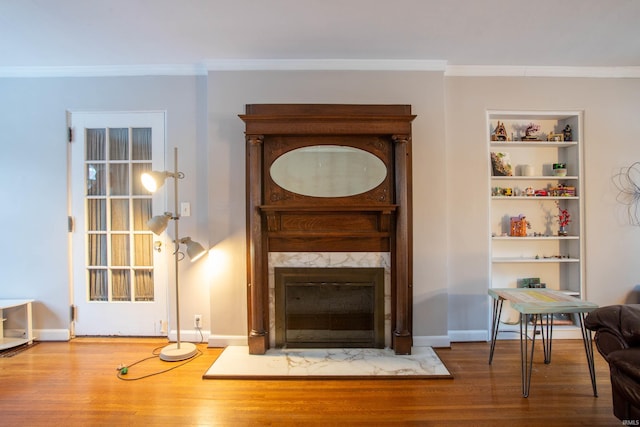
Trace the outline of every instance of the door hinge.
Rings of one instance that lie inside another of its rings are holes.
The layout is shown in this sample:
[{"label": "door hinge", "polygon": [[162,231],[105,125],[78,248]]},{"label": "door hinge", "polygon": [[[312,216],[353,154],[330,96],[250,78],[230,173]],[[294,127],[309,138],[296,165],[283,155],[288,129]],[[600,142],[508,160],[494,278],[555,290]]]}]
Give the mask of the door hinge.
[{"label": "door hinge", "polygon": [[68,127],[68,141],[69,143],[73,142],[73,131],[71,127]]},{"label": "door hinge", "polygon": [[75,224],[74,217],[70,216],[68,216],[68,232],[74,232]]},{"label": "door hinge", "polygon": [[77,306],[75,305],[71,305],[70,308],[70,318],[72,322],[75,322],[77,319]]}]

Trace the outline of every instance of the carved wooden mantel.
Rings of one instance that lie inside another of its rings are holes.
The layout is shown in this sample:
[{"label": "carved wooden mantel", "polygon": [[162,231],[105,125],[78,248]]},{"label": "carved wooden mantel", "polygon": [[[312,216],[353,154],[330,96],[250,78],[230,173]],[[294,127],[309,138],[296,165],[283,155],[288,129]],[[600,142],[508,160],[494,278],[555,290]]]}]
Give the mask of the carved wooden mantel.
[{"label": "carved wooden mantel", "polygon": [[[391,252],[392,344],[396,354],[410,354],[412,343],[412,233],[411,164],[411,123],[415,117],[409,105],[277,104],[253,104],[246,106],[246,113],[239,117],[245,122],[246,148],[248,320],[248,340],[250,354],[264,354],[269,347],[268,258],[268,252]],[[280,187],[271,179],[270,167],[279,156],[294,149],[313,145],[339,145],[355,147],[373,154],[383,161],[387,169],[387,176],[379,186],[364,193],[346,197],[314,197],[297,194]]]}]

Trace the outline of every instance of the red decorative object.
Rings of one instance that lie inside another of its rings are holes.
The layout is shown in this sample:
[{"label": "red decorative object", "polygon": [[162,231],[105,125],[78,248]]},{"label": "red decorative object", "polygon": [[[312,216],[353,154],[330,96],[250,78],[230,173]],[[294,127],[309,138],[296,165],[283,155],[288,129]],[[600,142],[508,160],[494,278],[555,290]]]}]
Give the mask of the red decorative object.
[{"label": "red decorative object", "polygon": [[558,222],[561,227],[566,227],[571,221],[569,212],[565,209],[561,209],[559,202],[555,202],[559,210],[558,221]]},{"label": "red decorative object", "polygon": [[561,208],[559,202],[556,202],[556,206],[557,206],[559,211],[558,218],[559,228],[558,235],[561,236],[565,236],[568,234],[566,230],[566,227],[570,222],[571,221],[569,212],[565,209]]}]

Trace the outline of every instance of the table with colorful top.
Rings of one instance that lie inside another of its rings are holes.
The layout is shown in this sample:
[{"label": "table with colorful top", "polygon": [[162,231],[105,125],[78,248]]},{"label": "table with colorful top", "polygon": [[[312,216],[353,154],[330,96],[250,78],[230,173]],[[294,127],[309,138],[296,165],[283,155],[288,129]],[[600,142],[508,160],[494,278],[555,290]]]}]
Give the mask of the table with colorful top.
[{"label": "table with colorful top", "polygon": [[[495,288],[488,291],[493,300],[491,340],[489,364],[492,363],[499,327],[501,314],[504,301],[509,301],[513,309],[519,313],[520,319],[520,342],[522,391],[523,397],[528,397],[531,383],[534,345],[539,325],[543,348],[545,364],[549,364],[551,360],[551,352],[554,314],[563,313],[572,314],[576,317],[581,330],[594,396],[597,396],[593,346],[591,332],[584,326],[584,319],[587,313],[597,308],[596,304],[581,300],[560,291],[543,288]],[[534,328],[530,338],[528,334],[529,322]],[[531,349],[527,348],[531,339]]]}]

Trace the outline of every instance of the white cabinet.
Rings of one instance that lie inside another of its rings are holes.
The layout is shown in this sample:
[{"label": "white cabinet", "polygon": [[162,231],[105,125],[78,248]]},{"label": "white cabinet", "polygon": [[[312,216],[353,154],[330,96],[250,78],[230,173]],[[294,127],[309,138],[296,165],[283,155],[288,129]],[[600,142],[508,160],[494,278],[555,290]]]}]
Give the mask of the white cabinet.
[{"label": "white cabinet", "polygon": [[[584,254],[582,154],[582,112],[534,111],[487,111],[488,160],[490,164],[490,206],[491,288],[519,287],[519,279],[538,279],[548,288],[562,291],[580,298],[584,297]],[[570,220],[565,233],[560,233],[559,215],[562,210],[569,214]],[[507,310],[503,319],[506,323],[516,323],[515,312]]]},{"label": "white cabinet", "polygon": [[30,344],[33,342],[32,317],[32,305],[33,300],[13,299],[0,299],[0,317],[2,321],[0,323],[0,350],[6,349],[24,344]]}]

